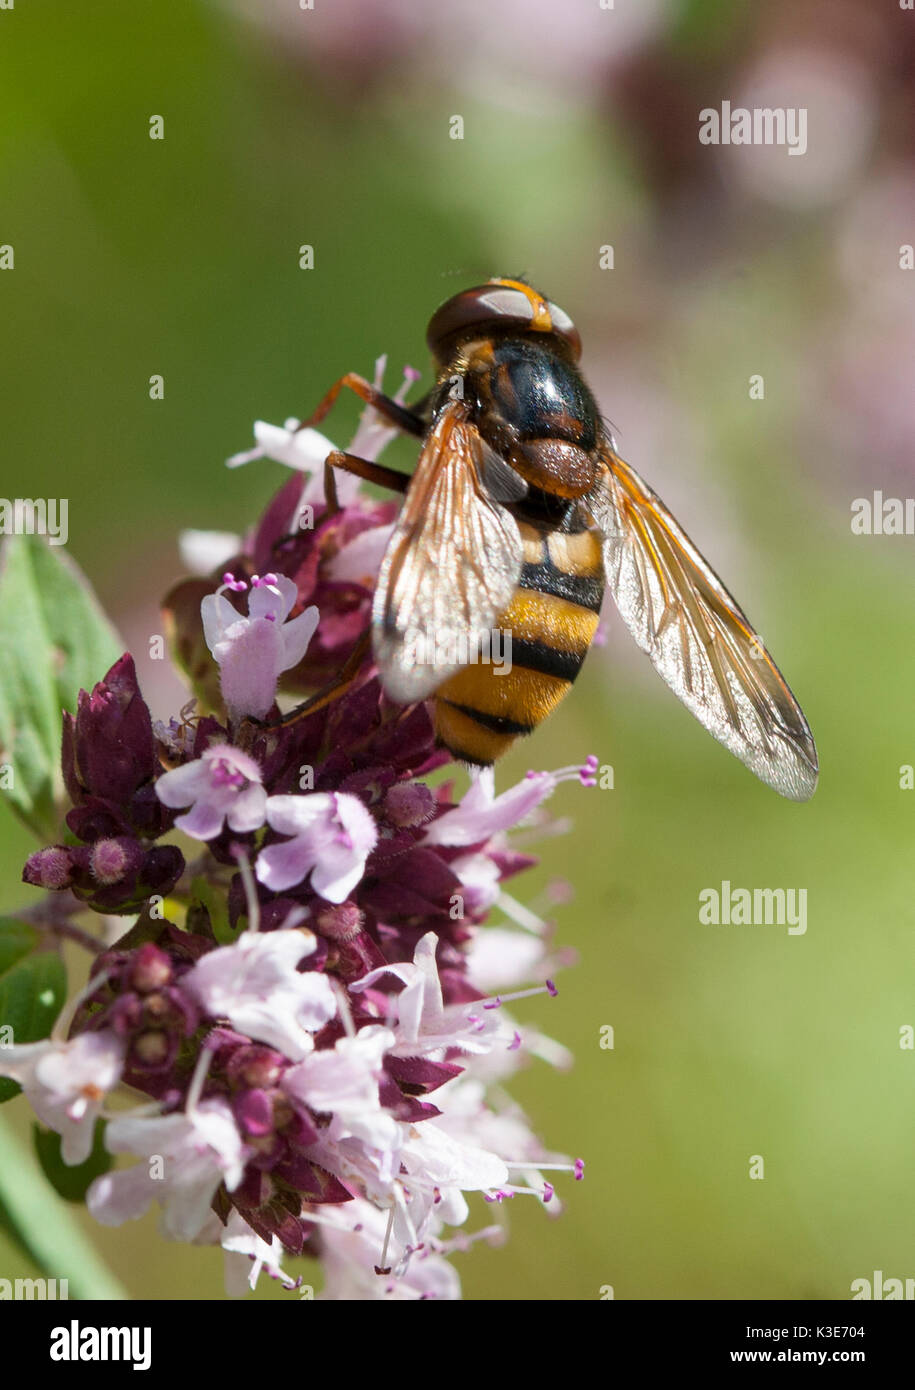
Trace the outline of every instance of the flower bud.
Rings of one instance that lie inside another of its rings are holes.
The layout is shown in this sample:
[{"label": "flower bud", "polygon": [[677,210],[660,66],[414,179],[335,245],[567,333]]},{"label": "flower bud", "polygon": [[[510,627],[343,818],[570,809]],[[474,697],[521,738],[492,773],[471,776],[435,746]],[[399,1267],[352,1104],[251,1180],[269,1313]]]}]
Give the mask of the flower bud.
[{"label": "flower bud", "polygon": [[134,1062],[141,1066],[158,1067],[163,1065],[169,1058],[173,1050],[172,1044],[167,1034],[160,1030],[147,1030],[136,1037],[133,1042],[132,1053]]},{"label": "flower bud", "polygon": [[80,690],[76,718],[65,720],[63,747],[64,774],[68,789],[78,804],[88,793],[122,806],[126,805],[139,786],[153,777],[158,769],[150,713],[139,691],[133,659],[125,653],[90,693]]},{"label": "flower bud", "polygon": [[73,880],[73,863],[69,849],[63,846],[54,846],[37,851],[28,857],[23,870],[23,881],[32,885],[50,890],[59,890],[69,887]]},{"label": "flower bud", "polygon": [[426,823],[433,815],[436,808],[436,800],[430,788],[421,783],[403,782],[396,784],[389,789],[384,799],[384,810],[388,820],[398,828],[413,827]]},{"label": "flower bud", "polygon": [[334,940],[343,941],[351,939],[363,928],[364,914],[353,901],[347,900],[340,905],[324,907],[318,912],[315,924],[319,932]]},{"label": "flower bud", "polygon": [[173,971],[169,956],[150,941],[139,947],[132,962],[130,973],[130,983],[139,993],[148,994],[171,982]]},{"label": "flower bud", "polygon": [[103,886],[113,885],[135,874],[143,863],[144,853],[139,843],[126,837],[99,839],[92,847],[90,853],[90,872],[97,882]]}]

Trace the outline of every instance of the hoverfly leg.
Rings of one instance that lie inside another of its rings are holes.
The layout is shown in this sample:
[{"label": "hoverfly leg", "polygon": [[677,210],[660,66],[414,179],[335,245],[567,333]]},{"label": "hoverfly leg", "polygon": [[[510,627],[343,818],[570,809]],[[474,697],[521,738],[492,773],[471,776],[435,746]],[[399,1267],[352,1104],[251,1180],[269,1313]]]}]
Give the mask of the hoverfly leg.
[{"label": "hoverfly leg", "polygon": [[324,492],[327,511],[326,516],[335,516],[341,509],[337,492],[334,472],[333,451],[324,461]]},{"label": "hoverfly leg", "polygon": [[413,410],[399,403],[386,395],[357,373],[347,373],[334,384],[319,403],[312,415],[298,426],[298,430],[311,427],[321,422],[330,410],[344,387],[351,390],[365,402],[370,405],[391,424],[402,431],[420,437],[426,432],[426,424]]},{"label": "hoverfly leg", "polygon": [[410,476],[399,471],[339,450],[333,450],[327,456],[324,463],[324,481],[325,499],[331,516],[336,514],[340,509],[334,477],[334,469],[341,469],[389,491],[405,493],[410,481]]},{"label": "hoverfly leg", "polygon": [[239,745],[246,749],[258,734],[291,727],[307,716],[321,709],[347,692],[355,683],[369,648],[371,629],[365,629],[338,674],[322,688],[292,710],[276,719],[262,721],[247,717],[242,722]]}]

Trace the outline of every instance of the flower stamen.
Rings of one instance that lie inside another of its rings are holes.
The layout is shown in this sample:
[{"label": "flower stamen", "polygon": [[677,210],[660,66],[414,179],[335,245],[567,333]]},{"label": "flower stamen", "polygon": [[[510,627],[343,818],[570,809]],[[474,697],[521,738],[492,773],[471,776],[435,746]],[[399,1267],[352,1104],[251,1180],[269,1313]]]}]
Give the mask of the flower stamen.
[{"label": "flower stamen", "polygon": [[237,846],[234,850],[234,855],[245,892],[248,922],[247,930],[253,933],[257,933],[260,926],[260,906],[253,872],[245,850]]},{"label": "flower stamen", "polygon": [[507,1003],[547,993],[551,997],[556,997],[559,991],[552,980],[547,980],[543,985],[505,995],[495,996],[483,1002],[482,1007],[487,1010],[498,1008]]},{"label": "flower stamen", "polygon": [[590,754],[582,765],[569,765],[554,772],[545,773],[541,771],[529,770],[526,775],[528,779],[545,776],[549,776],[555,784],[565,781],[579,781],[584,787],[591,787],[597,785],[596,774],[600,765],[599,760],[596,755]]}]

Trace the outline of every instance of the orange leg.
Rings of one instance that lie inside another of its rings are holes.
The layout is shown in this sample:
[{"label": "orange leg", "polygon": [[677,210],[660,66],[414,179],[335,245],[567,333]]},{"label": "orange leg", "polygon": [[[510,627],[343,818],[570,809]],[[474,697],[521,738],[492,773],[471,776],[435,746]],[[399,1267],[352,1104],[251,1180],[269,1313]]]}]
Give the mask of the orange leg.
[{"label": "orange leg", "polygon": [[337,676],[324,687],[285,715],[267,725],[270,728],[287,728],[309,715],[324,707],[347,692],[356,681],[364,658],[369,649],[370,630],[366,630],[361,636]]},{"label": "orange leg", "polygon": [[334,450],[327,457],[324,464],[324,480],[325,498],[331,515],[340,510],[334,477],[334,469],[338,468],[351,473],[367,481],[396,492],[405,493],[410,481],[410,476],[398,471],[342,451]]},{"label": "orange leg", "polygon": [[330,388],[310,417],[297,428],[303,429],[320,423],[329,412],[343,388],[350,389],[392,424],[404,432],[420,437],[426,432],[426,424],[412,409],[400,404],[380,391],[364,378],[356,373],[347,373]]},{"label": "orange leg", "polygon": [[247,715],[242,721],[238,736],[238,746],[245,750],[250,750],[258,736],[266,732],[290,727],[305,717],[319,710],[344,694],[354,685],[369,646],[370,630],[366,630],[361,636],[337,676],[313,695],[287,713],[274,720],[259,720]]}]

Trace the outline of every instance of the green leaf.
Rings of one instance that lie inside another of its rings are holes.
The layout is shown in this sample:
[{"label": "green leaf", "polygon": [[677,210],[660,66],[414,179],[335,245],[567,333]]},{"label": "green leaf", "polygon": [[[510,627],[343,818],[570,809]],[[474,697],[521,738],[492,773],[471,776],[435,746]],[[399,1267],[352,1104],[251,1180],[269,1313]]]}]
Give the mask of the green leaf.
[{"label": "green leaf", "polygon": [[[47,1037],[63,1005],[66,993],[66,972],[57,951],[34,951],[41,937],[32,927],[12,919],[0,919],[0,1030],[10,1029],[13,1044],[33,1042]],[[20,1085],[7,1078],[0,1078],[0,1103],[20,1093]],[[0,1042],[5,1035],[0,1031]]]},{"label": "green leaf", "polygon": [[33,951],[39,939],[39,933],[31,926],[14,918],[0,918],[0,977]]},{"label": "green leaf", "polygon": [[69,1297],[79,1299],[112,1300],[127,1298],[125,1290],[107,1269],[80,1228],[71,1210],[49,1187],[28,1151],[0,1119],[0,1223],[48,1277],[69,1279]]},{"label": "green leaf", "polygon": [[25,535],[7,537],[0,555],[0,647],[5,655],[0,668],[0,764],[11,765],[11,785],[4,789],[13,810],[43,841],[56,838],[60,771],[61,710],[75,710],[79,688],[91,689],[123,651],[123,646],[79,568],[60,548],[51,547],[42,537]]},{"label": "green leaf", "polygon": [[64,1200],[75,1203],[82,1203],[93,1180],[110,1169],[113,1164],[113,1157],[104,1147],[105,1122],[98,1120],[95,1125],[92,1150],[88,1158],[81,1164],[69,1166],[62,1160],[60,1135],[37,1124],[33,1124],[33,1145],[43,1172],[54,1189]]},{"label": "green leaf", "polygon": [[[200,935],[208,935],[215,938],[219,945],[226,945],[234,943],[240,934],[233,930],[229,920],[227,900],[224,893],[220,893],[218,889],[203,876],[197,876],[192,880],[191,889],[192,902],[188,914],[188,929]],[[210,932],[197,928],[195,921],[194,907],[197,903],[206,910],[209,921]]]}]

